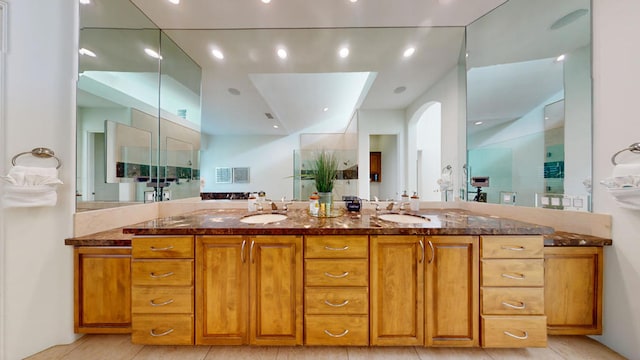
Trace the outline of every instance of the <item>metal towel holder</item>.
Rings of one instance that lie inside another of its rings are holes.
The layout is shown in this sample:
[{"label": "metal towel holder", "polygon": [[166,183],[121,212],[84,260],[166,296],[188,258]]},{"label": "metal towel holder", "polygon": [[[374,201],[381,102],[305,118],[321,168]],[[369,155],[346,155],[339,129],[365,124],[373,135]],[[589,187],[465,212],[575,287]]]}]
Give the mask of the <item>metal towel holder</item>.
[{"label": "metal towel holder", "polygon": [[28,152],[23,152],[18,154],[13,157],[11,161],[14,166],[16,165],[16,159],[21,156],[30,154],[33,156],[40,158],[54,158],[57,162],[56,170],[62,166],[62,161],[57,157],[55,155],[54,151],[48,148],[40,147],[35,148]]},{"label": "metal towel holder", "polygon": [[617,152],[612,156],[611,161],[613,165],[618,165],[615,159],[619,154],[625,151],[629,151],[631,152],[640,154],[640,141],[636,143],[632,144],[628,147]]}]

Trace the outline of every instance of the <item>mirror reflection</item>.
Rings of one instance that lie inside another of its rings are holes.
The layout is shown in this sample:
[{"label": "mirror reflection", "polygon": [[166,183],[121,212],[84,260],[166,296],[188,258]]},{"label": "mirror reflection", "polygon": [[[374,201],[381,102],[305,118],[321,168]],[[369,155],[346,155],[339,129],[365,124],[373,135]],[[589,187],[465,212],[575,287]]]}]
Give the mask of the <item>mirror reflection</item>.
[{"label": "mirror reflection", "polygon": [[[467,27],[467,118],[468,180],[468,199],[495,203],[588,211],[590,200],[591,168],[591,67],[590,0],[548,1],[511,0]],[[476,178],[488,178],[485,184],[473,183]],[[521,21],[521,14],[527,13],[527,21]]]}]

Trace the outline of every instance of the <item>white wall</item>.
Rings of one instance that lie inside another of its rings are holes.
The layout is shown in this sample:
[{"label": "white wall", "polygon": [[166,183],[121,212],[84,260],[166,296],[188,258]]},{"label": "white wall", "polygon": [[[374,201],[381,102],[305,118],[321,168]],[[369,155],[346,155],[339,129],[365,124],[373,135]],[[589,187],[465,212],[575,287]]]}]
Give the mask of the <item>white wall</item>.
[{"label": "white wall", "polygon": [[[638,17],[640,13],[640,0],[593,0],[594,70],[594,94],[593,165],[594,183],[593,204],[595,212],[612,214],[613,219],[612,228],[613,246],[605,249],[604,307],[603,321],[604,333],[599,340],[630,359],[640,359],[640,281],[640,242],[638,238],[640,231],[640,211],[620,208],[597,182],[610,176],[613,168],[610,158],[613,153],[633,143],[640,141],[640,116],[638,110],[637,89],[640,83],[640,70],[638,63],[640,48],[636,45],[640,31]],[[629,153],[619,159],[640,161],[640,156]]]},{"label": "white wall", "polygon": [[[408,137],[416,137],[416,146],[418,151],[421,151],[422,156],[416,163],[419,182],[416,188],[410,188],[411,191],[418,191],[422,201],[441,201],[440,187],[437,182],[442,176],[442,171],[443,167],[441,160],[442,137],[441,133],[442,121],[441,103],[436,103],[428,107],[421,117],[417,124],[415,133],[409,133]],[[409,148],[410,152],[414,149]],[[421,164],[417,165],[418,161]]]},{"label": "white wall", "polygon": [[54,345],[73,341],[73,265],[72,248],[64,245],[64,238],[72,236],[72,217],[75,195],[75,89],[77,42],[77,0],[6,0],[9,6],[8,17],[8,48],[5,67],[6,75],[4,92],[4,132],[0,141],[5,150],[0,166],[3,175],[9,169],[11,156],[36,147],[50,147],[62,161],[60,177],[64,184],[59,187],[57,206],[45,208],[2,209],[3,226],[0,234],[2,285],[0,289],[2,324],[0,358],[8,360],[20,359]]}]

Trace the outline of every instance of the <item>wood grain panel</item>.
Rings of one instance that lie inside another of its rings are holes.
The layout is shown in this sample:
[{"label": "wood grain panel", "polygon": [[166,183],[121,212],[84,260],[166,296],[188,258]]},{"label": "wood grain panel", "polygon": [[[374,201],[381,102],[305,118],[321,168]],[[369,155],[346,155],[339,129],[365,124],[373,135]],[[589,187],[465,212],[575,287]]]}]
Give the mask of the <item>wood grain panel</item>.
[{"label": "wood grain panel", "polygon": [[524,287],[510,288],[501,288],[486,287],[481,289],[482,297],[482,313],[490,315],[545,315],[545,309],[544,288],[540,287],[528,288]]},{"label": "wood grain panel", "polygon": [[504,347],[508,348],[527,347],[547,347],[546,316],[482,316],[482,329],[483,333],[482,342],[482,347]]},{"label": "wood grain panel", "polygon": [[132,240],[132,254],[134,258],[194,258],[194,241],[193,236],[159,236],[157,237],[134,237]]},{"label": "wood grain panel", "polygon": [[332,316],[334,315],[307,315],[305,318],[305,345],[342,346],[367,346],[369,343],[369,325],[368,316],[364,315]]},{"label": "wood grain panel", "polygon": [[481,236],[481,257],[486,258],[543,258],[543,253],[544,245],[542,236]]},{"label": "wood grain panel", "polygon": [[482,286],[526,287],[544,286],[544,264],[543,259],[482,259],[481,263],[482,269]]},{"label": "wood grain panel", "polygon": [[334,236],[305,236],[305,258],[368,258],[368,236]]},{"label": "wood grain panel", "polygon": [[328,315],[343,314],[359,314],[364,315],[368,314],[369,304],[369,295],[367,287],[354,287],[334,288],[320,287],[316,288],[308,287],[305,290],[305,314],[324,314]]},{"label": "wood grain panel", "polygon": [[193,260],[146,260],[134,259],[131,265],[132,284],[135,286],[193,286]]},{"label": "wood grain panel", "polygon": [[369,282],[368,259],[345,259],[331,260],[309,259],[305,261],[305,286],[367,286]]}]

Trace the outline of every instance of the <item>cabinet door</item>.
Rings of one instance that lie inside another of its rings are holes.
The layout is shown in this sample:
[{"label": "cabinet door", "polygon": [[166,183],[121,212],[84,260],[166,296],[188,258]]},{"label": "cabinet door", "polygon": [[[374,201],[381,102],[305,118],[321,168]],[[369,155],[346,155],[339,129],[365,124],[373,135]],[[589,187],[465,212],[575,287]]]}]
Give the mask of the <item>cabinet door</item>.
[{"label": "cabinet door", "polygon": [[200,236],[197,238],[196,257],[196,344],[246,344],[248,340],[248,274],[247,241],[240,236]]},{"label": "cabinet door", "polygon": [[425,258],[424,245],[422,237],[412,236],[371,236],[371,262],[370,266],[371,294],[371,345],[422,345],[424,341],[424,266]]},{"label": "cabinet door", "polygon": [[477,238],[469,236],[448,236],[444,237],[425,237],[427,258],[426,273],[426,310],[425,315],[427,320],[426,339],[426,346],[478,346],[479,332],[478,320],[479,316],[479,286],[478,263],[479,255]]},{"label": "cabinet door", "polygon": [[249,254],[250,270],[250,343],[257,345],[302,345],[303,296],[302,265],[302,238],[298,236],[257,236],[250,238]]},{"label": "cabinet door", "polygon": [[545,313],[547,317],[548,335],[581,335],[602,334],[602,298],[603,264],[603,247],[549,247],[544,249],[545,280]]},{"label": "cabinet door", "polygon": [[75,281],[74,292],[75,301],[74,312],[74,332],[79,333],[131,333],[131,285],[130,278],[131,248],[99,247],[75,247],[74,252]]}]

